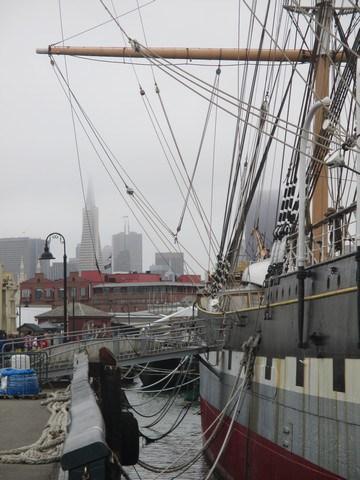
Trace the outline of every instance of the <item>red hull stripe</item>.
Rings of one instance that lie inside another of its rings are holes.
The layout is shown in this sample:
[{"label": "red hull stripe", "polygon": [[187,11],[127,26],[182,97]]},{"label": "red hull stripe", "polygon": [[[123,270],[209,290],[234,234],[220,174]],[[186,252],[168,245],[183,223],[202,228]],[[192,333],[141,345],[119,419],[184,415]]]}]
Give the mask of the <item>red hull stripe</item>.
[{"label": "red hull stripe", "polygon": [[[228,480],[343,480],[343,478],[323,469],[299,456],[294,454],[235,422],[227,447],[218,464],[218,471],[223,478]],[[213,407],[203,399],[201,399],[201,418],[203,431],[205,431],[218,415],[219,411]],[[221,447],[229,425],[229,420],[227,419],[217,436],[211,443],[207,452],[208,457],[212,462],[216,457],[218,452]],[[205,437],[209,437],[209,431]]]}]

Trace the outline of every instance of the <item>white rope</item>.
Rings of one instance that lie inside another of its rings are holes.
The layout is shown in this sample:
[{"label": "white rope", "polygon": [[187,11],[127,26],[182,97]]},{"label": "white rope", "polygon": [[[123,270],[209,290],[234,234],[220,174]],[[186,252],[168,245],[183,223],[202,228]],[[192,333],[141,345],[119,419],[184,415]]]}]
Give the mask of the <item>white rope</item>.
[{"label": "white rope", "polygon": [[[239,406],[239,397],[243,398],[244,393],[251,380],[253,370],[252,366],[255,359],[255,351],[258,345],[260,338],[259,334],[255,337],[251,337],[244,343],[242,347],[244,354],[240,364],[240,368],[227,401],[222,410],[202,434],[204,440],[206,434],[211,431],[209,436],[194,457],[187,462],[182,464],[176,463],[189,453],[187,449],[167,467],[156,467],[145,462],[139,459],[139,465],[146,469],[159,474],[155,478],[155,480],[165,473],[184,472],[189,468],[202,456],[209,445],[216,436],[225,419],[226,414],[231,406],[236,398],[236,408]],[[242,381],[239,386],[241,375],[244,369],[246,373]],[[235,409],[239,414],[239,409]]]},{"label": "white rope", "polygon": [[182,367],[189,357],[187,355],[176,367],[175,369],[171,371],[165,376],[155,382],[144,387],[144,386],[129,389],[125,388],[121,389],[124,391],[145,391],[152,387],[161,383],[167,379],[175,374],[180,367]]},{"label": "white rope", "polygon": [[70,395],[68,390],[52,393],[50,393],[48,398],[40,404],[46,406],[50,413],[50,417],[45,427],[38,440],[33,444],[13,449],[0,451],[0,463],[7,464],[45,464],[59,462],[65,438],[68,415],[67,409],[69,404]]},{"label": "white rope", "polygon": [[214,462],[213,463],[205,479],[205,480],[209,480],[212,474],[215,470],[220,459],[228,443],[235,419],[241,410],[246,393],[247,388],[250,384],[253,373],[253,368],[255,360],[255,355],[253,355],[253,349],[257,347],[259,341],[259,337],[256,337],[252,346],[250,352],[246,366],[246,369],[243,382],[242,387],[232,414],[231,420],[221,447]]}]

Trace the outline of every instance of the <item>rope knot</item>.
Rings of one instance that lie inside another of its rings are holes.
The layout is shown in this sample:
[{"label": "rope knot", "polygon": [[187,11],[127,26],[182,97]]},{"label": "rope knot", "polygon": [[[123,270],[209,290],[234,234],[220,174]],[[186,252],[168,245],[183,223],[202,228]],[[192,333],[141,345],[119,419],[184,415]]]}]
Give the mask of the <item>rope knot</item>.
[{"label": "rope knot", "polygon": [[129,39],[129,42],[131,46],[136,52],[140,52],[141,47],[139,43],[136,39]]}]

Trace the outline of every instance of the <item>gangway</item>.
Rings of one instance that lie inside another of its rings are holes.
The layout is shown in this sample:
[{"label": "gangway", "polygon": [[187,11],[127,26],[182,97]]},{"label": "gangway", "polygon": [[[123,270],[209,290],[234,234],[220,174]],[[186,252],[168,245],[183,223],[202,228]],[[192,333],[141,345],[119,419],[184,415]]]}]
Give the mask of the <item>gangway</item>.
[{"label": "gangway", "polygon": [[194,355],[206,352],[222,350],[224,342],[224,330],[220,322],[210,329],[205,327],[205,320],[196,318],[185,319],[174,317],[170,319],[146,325],[136,331],[133,327],[103,330],[90,336],[82,332],[75,337],[71,341],[54,346],[47,349],[48,364],[47,368],[49,379],[53,379],[72,375],[74,354],[86,348],[90,361],[97,362],[99,357],[99,350],[104,347],[111,351],[116,359],[118,366],[128,366],[172,358],[179,358],[190,355]]}]

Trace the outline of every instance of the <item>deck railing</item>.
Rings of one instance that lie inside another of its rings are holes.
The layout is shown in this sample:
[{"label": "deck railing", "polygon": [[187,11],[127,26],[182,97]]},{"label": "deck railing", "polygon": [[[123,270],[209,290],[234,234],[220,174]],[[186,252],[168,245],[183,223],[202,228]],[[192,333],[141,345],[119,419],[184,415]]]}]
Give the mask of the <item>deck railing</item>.
[{"label": "deck railing", "polygon": [[[307,233],[306,240],[306,265],[309,266],[326,261],[330,260],[342,255],[354,252],[356,249],[355,235],[356,221],[356,205],[351,205],[350,207],[331,213],[324,219],[311,227]],[[296,270],[297,248],[297,233],[289,237],[287,244],[286,271],[290,272]]]}]

